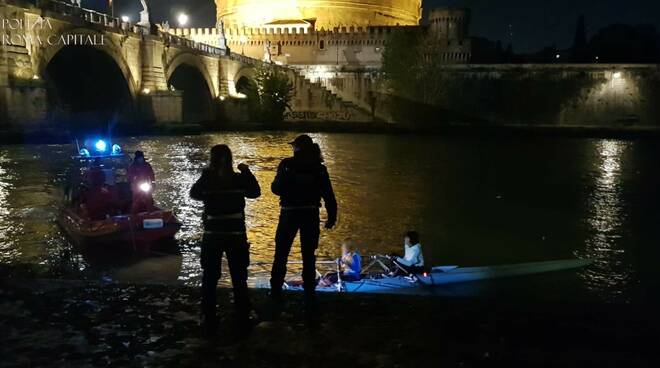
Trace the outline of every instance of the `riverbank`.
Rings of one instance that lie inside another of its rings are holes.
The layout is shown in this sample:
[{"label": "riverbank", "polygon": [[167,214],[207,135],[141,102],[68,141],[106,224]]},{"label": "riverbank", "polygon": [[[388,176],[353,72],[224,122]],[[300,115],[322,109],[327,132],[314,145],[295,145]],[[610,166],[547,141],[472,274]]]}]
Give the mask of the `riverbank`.
[{"label": "riverbank", "polygon": [[[261,322],[247,340],[237,343],[230,341],[226,335],[213,342],[202,339],[199,333],[198,302],[199,290],[195,288],[157,285],[105,284],[58,280],[14,279],[5,277],[0,280],[0,360],[3,367],[63,366],[72,367],[111,366],[160,367],[164,366],[189,367],[412,367],[431,366],[454,367],[474,367],[502,365],[532,367],[612,366],[639,367],[657,366],[654,344],[657,340],[658,318],[654,308],[636,305],[606,304],[552,304],[532,302],[511,304],[503,300],[448,300],[436,298],[354,295],[321,295],[322,323],[319,331],[309,332],[302,324],[302,300],[299,294],[286,295],[288,302],[278,322]],[[225,332],[228,328],[229,291],[222,288],[219,292]],[[251,290],[256,311],[265,314],[266,296],[264,290]]]},{"label": "riverbank", "polygon": [[[404,134],[413,135],[417,134],[445,136],[481,136],[504,137],[547,137],[592,138],[631,140],[644,139],[660,139],[660,127],[644,126],[604,126],[570,125],[561,126],[553,125],[520,125],[516,124],[496,125],[482,123],[472,124],[450,124],[416,125],[376,123],[299,122],[291,123],[285,122],[275,126],[255,123],[225,124],[219,127],[195,124],[170,124],[113,132],[114,137],[137,136],[172,136],[195,135],[222,132],[282,131],[318,133],[394,134],[399,135]],[[0,130],[0,144],[47,144],[68,143],[77,137],[67,130],[50,130],[24,132]]]}]

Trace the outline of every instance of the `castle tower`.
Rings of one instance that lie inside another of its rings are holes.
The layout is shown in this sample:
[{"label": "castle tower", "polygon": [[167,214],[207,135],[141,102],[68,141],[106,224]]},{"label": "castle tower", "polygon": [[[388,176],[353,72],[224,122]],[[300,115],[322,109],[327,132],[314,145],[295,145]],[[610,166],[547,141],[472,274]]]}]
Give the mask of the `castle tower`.
[{"label": "castle tower", "polygon": [[284,21],[299,22],[303,20],[313,23],[316,29],[331,29],[335,27],[370,26],[418,25],[421,18],[421,0],[348,0],[339,2],[331,0],[215,0],[217,8],[217,19],[224,18],[227,27],[246,28],[259,28]]},{"label": "castle tower", "polygon": [[465,63],[470,61],[472,52],[471,41],[469,36],[470,16],[470,11],[467,9],[440,9],[430,10],[428,20],[429,33],[434,41],[432,45],[427,48],[427,52],[439,55],[439,60],[443,63]]},{"label": "castle tower", "polygon": [[438,39],[448,41],[453,41],[457,42],[465,40],[469,37],[470,11],[466,9],[441,9],[432,9],[429,14],[429,29]]}]

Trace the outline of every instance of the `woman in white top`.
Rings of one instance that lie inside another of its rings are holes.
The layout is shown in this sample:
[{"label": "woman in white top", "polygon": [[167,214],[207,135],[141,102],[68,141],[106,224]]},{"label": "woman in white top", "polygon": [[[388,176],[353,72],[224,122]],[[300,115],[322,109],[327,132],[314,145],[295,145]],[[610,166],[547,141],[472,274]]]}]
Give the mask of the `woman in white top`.
[{"label": "woman in white top", "polygon": [[404,243],[404,257],[393,257],[393,262],[401,269],[396,269],[395,274],[402,269],[410,274],[421,273],[424,269],[424,260],[422,252],[422,246],[421,246],[418,233],[414,231],[410,231],[405,234]]}]

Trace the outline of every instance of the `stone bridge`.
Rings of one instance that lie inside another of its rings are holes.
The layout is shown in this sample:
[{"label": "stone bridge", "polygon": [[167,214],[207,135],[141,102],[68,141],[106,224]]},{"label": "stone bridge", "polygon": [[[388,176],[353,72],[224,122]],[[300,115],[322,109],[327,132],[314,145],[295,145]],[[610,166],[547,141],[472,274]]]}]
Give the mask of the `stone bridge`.
[{"label": "stone bridge", "polygon": [[[25,1],[0,0],[0,29],[2,33],[2,48],[0,55],[0,128],[43,129],[45,124],[55,128],[61,123],[83,124],[91,119],[112,120],[122,123],[147,122],[156,123],[199,122],[218,124],[231,115],[237,120],[246,120],[233,109],[244,96],[235,88],[241,78],[250,79],[262,61],[228,53],[224,50],[173,35],[155,26],[149,28],[125,22],[111,16],[57,1],[38,1],[36,5]],[[295,94],[287,120],[372,121],[371,114],[339,98],[320,84],[309,81],[295,70],[273,65],[285,71],[295,86]]]}]

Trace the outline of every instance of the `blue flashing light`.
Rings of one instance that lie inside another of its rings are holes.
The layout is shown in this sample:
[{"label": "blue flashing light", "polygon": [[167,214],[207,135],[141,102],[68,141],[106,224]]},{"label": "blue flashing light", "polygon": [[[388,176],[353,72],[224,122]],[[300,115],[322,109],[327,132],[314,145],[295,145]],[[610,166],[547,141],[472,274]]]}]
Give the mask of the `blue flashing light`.
[{"label": "blue flashing light", "polygon": [[98,140],[95,144],[96,149],[101,152],[102,152],[106,151],[107,147],[107,143],[103,140]]},{"label": "blue flashing light", "polygon": [[81,148],[79,152],[80,156],[85,157],[89,157],[91,156],[89,150],[88,150],[85,148]]},{"label": "blue flashing light", "polygon": [[121,146],[117,144],[113,144],[112,147],[112,155],[118,155],[122,153],[122,151]]}]

